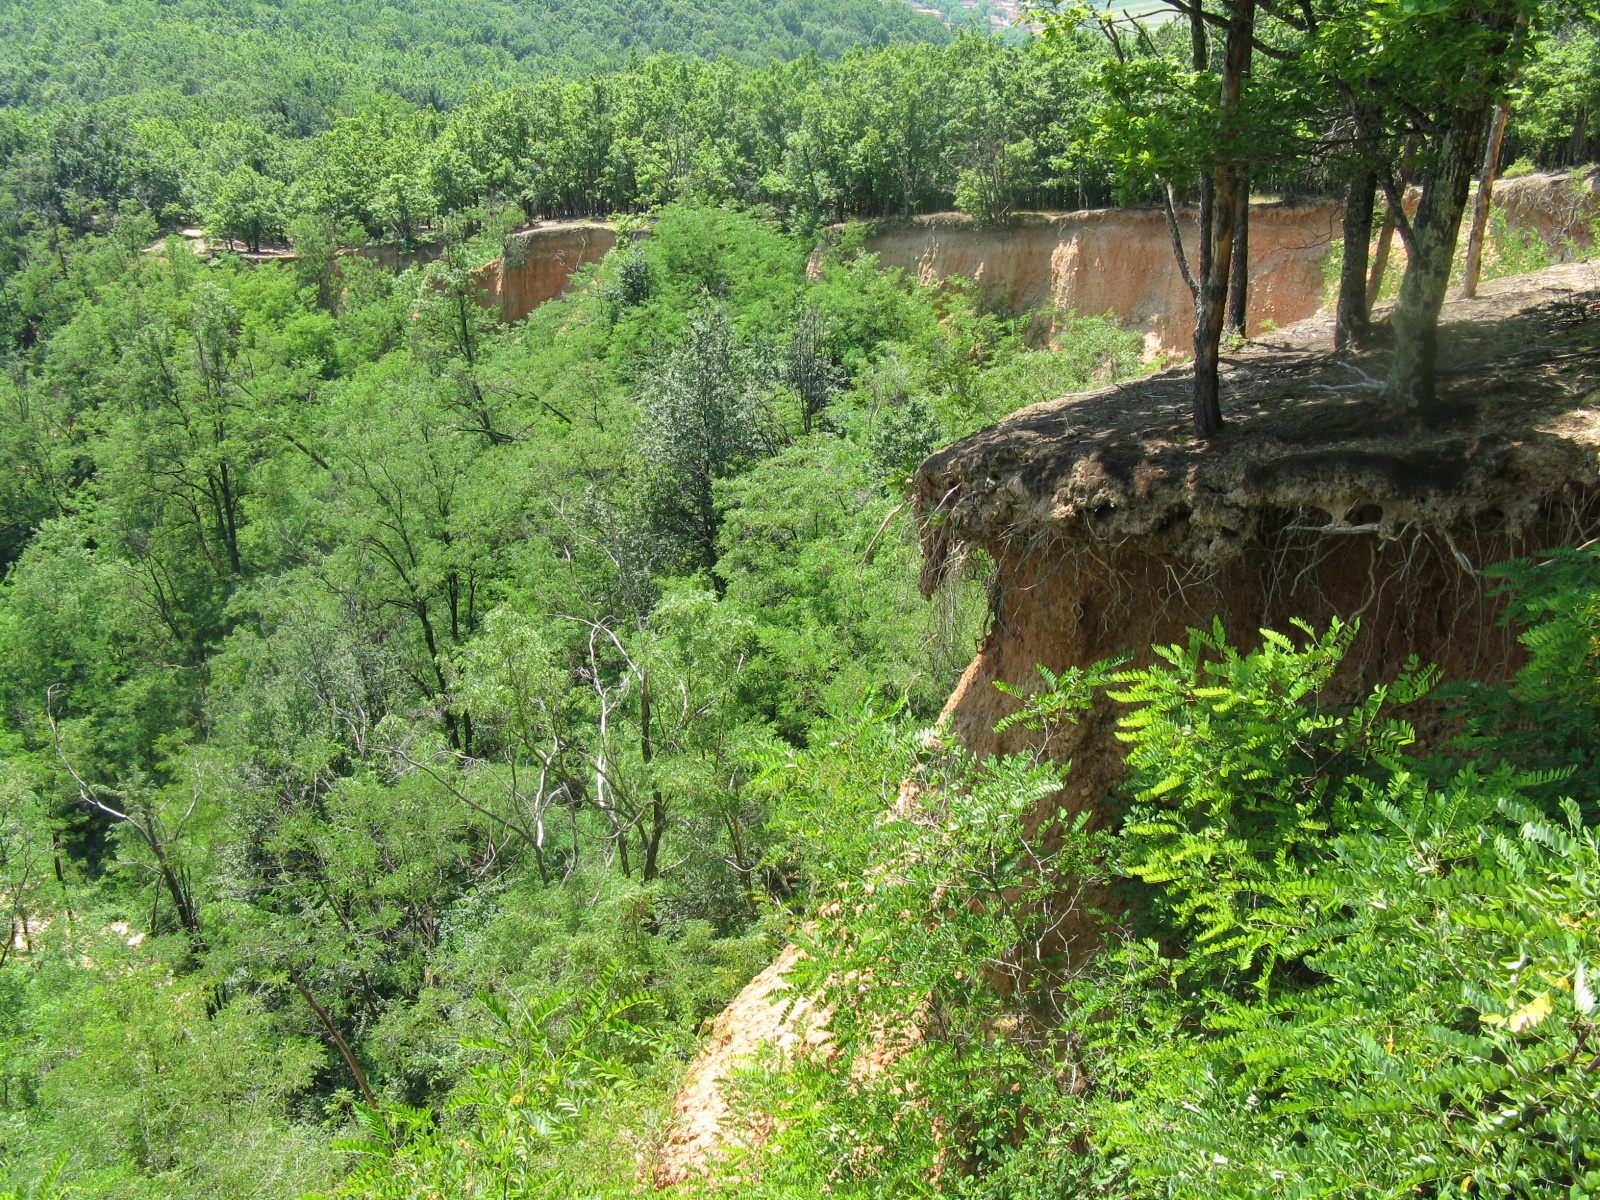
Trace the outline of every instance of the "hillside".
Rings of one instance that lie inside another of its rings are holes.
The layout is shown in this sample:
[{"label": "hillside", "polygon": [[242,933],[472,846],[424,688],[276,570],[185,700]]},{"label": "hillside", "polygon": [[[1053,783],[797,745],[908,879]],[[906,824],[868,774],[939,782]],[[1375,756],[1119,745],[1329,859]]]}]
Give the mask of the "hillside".
[{"label": "hillside", "polygon": [[[640,1084],[632,1115],[608,1114],[562,1167],[596,1193],[623,1186],[705,1019],[758,970],[772,946],[765,888],[794,889],[767,860],[769,810],[752,756],[804,739],[823,714],[884,694],[929,720],[961,672],[983,607],[977,572],[930,607],[918,597],[903,487],[926,451],[998,417],[1022,395],[1045,397],[1138,370],[1139,337],[1086,321],[1060,350],[1030,350],[1021,322],[985,311],[976,293],[927,287],[845,254],[807,268],[814,245],[750,214],[683,203],[659,208],[642,241],[617,246],[567,291],[511,324],[480,308],[477,244],[446,245],[432,264],[398,273],[359,254],[200,261],[179,238],[148,254],[147,226],[89,238],[59,269],[14,276],[12,298],[28,303],[27,369],[0,382],[0,694],[13,718],[0,745],[0,831],[17,917],[0,1018],[20,1085],[6,1096],[21,1170],[68,1151],[74,1185],[91,1195],[287,1198],[339,1186],[349,1162],[328,1132],[359,1113],[363,1085],[430,1104],[483,1064],[458,1044],[498,1021],[478,993],[559,1012],[589,990],[650,993],[651,1043],[613,1046]],[[506,1152],[517,1171],[547,1162]]]},{"label": "hillside", "polygon": [[810,55],[834,59],[854,46],[947,41],[949,33],[937,20],[914,13],[907,5],[869,0],[792,0],[775,6],[744,0],[422,0],[382,5],[361,0],[187,0],[179,5],[149,0],[17,0],[0,8],[0,105],[35,110],[63,102],[96,103],[119,97],[149,96],[152,108],[183,107],[204,96],[209,118],[273,111],[302,134],[345,114],[373,94],[393,94],[412,104],[450,108],[476,88],[505,86],[597,67],[620,66],[632,55],[665,51],[707,58],[728,57],[750,65]]}]

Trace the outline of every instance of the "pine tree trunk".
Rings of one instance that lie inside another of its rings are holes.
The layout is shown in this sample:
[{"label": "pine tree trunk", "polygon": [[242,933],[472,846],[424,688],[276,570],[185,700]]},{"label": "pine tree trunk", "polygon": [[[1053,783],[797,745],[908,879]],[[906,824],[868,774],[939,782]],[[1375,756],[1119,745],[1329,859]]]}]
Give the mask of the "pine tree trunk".
[{"label": "pine tree trunk", "polygon": [[1197,274],[1194,379],[1194,420],[1197,437],[1212,437],[1221,431],[1219,358],[1241,208],[1242,185],[1248,174],[1235,154],[1236,131],[1232,129],[1252,51],[1255,0],[1232,0],[1219,99],[1219,147],[1213,174],[1202,188],[1199,270]]},{"label": "pine tree trunk", "polygon": [[1435,382],[1438,316],[1444,301],[1461,222],[1477,161],[1477,152],[1488,109],[1487,101],[1453,110],[1424,183],[1421,199],[1407,238],[1408,266],[1389,322],[1394,331],[1394,358],[1384,395],[1386,402],[1398,411],[1426,419],[1436,414],[1437,402]]},{"label": "pine tree trunk", "polygon": [[1509,115],[1510,106],[1508,101],[1496,107],[1486,144],[1466,253],[1462,293],[1465,298],[1475,298],[1481,272],[1483,248],[1491,209],[1493,187],[1503,139]]},{"label": "pine tree trunk", "polygon": [[1367,270],[1377,183],[1375,171],[1369,167],[1351,179],[1347,194],[1343,225],[1343,245],[1334,339],[1335,351],[1360,347],[1369,335],[1370,327],[1367,299]]},{"label": "pine tree trunk", "polygon": [[1248,172],[1244,171],[1240,182],[1226,317],[1223,336],[1230,340],[1244,340],[1248,335],[1249,251],[1248,247],[1250,182]]}]

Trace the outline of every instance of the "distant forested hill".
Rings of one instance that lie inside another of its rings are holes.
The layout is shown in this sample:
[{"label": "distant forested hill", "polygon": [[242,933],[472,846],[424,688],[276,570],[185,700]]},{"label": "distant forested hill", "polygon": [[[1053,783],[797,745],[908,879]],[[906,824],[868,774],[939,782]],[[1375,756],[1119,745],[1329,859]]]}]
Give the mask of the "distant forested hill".
[{"label": "distant forested hill", "polygon": [[663,51],[755,63],[814,54],[833,59],[854,46],[949,41],[949,30],[897,0],[499,0],[137,0],[11,0],[0,5],[0,106],[31,108],[141,95],[181,105],[180,97],[206,97],[210,117],[265,110],[280,113],[291,134],[306,134],[376,92],[396,94],[413,104],[446,107],[480,85],[500,86],[625,62],[631,54]]}]

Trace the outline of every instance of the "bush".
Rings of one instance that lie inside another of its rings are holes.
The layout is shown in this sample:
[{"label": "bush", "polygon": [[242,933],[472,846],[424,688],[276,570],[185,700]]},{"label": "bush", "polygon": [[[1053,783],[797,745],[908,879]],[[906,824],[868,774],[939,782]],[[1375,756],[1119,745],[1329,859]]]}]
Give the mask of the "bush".
[{"label": "bush", "polygon": [[[1593,639],[1600,560],[1588,550],[1503,567],[1531,660],[1506,689],[1455,688],[1472,720],[1461,742],[1424,756],[1397,710],[1429,693],[1437,673],[1413,663],[1353,705],[1334,708],[1321,699],[1356,630],[1339,624],[1295,638],[1264,630],[1262,647],[1244,654],[1200,631],[1141,671],[1050,674],[1017,718],[1046,734],[1104,689],[1130,707],[1120,726],[1131,747],[1125,821],[1115,833],[1036,825],[1027,816],[1056,780],[1032,762],[967,762],[867,711],[832,732],[826,753],[774,757],[770,771],[791,836],[811,844],[816,921],[802,936],[810,960],[794,979],[831,1008],[830,1043],[754,1064],[739,1081],[740,1106],[756,1135],[703,1185],[743,1195],[959,1196],[1370,1197],[1405,1195],[1593,1196],[1600,1187],[1600,1044],[1595,975],[1600,966],[1600,833],[1586,823],[1596,797],[1581,729],[1594,727]],[[1114,888],[1120,873],[1129,910],[1098,921],[1099,955],[1061,954],[1072,910]]]}]

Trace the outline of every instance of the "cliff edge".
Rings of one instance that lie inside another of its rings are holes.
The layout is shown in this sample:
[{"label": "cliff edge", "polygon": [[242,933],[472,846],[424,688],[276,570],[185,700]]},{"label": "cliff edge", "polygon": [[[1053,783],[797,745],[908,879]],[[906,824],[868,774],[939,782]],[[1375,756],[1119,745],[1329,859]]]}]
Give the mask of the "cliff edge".
[{"label": "cliff edge", "polygon": [[[1444,667],[1447,677],[1496,678],[1514,667],[1518,649],[1482,567],[1590,538],[1600,517],[1600,266],[1572,263],[1487,283],[1480,299],[1447,303],[1441,331],[1441,391],[1452,415],[1430,429],[1398,421],[1376,402],[1387,352],[1334,355],[1329,320],[1317,317],[1248,344],[1224,360],[1225,433],[1208,441],[1193,438],[1188,418],[1191,377],[1183,370],[1036,405],[932,455],[918,472],[915,497],[923,529],[923,587],[930,595],[952,563],[979,549],[993,560],[992,629],[945,711],[952,732],[980,753],[1010,749],[992,727],[1016,703],[991,685],[1029,683],[1036,663],[1058,670],[1124,654],[1143,661],[1151,644],[1179,640],[1186,627],[1220,618],[1231,640],[1250,645],[1260,628],[1357,616],[1363,629],[1339,685],[1353,692],[1391,675],[1411,654]],[[1106,728],[1090,720],[1064,750],[1076,764],[1065,806],[1090,808],[1115,780],[1121,757]]]}]

